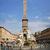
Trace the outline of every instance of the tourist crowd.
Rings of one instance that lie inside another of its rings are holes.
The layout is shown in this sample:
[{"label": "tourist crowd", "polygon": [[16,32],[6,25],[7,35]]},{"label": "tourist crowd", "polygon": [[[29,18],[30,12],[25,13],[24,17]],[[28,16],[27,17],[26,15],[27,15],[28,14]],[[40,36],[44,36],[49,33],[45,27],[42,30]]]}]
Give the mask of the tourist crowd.
[{"label": "tourist crowd", "polygon": [[6,47],[8,47],[8,50],[9,50],[10,45],[9,42],[5,42],[7,41],[3,42],[5,43],[1,42],[1,47],[2,49],[4,46],[4,50],[6,50]]}]

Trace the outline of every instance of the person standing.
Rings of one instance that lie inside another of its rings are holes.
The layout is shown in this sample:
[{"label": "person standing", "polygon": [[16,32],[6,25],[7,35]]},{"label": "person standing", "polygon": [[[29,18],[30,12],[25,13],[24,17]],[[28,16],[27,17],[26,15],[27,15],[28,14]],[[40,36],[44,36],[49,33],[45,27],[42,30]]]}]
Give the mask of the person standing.
[{"label": "person standing", "polygon": [[4,50],[6,50],[6,42],[4,42]]},{"label": "person standing", "polygon": [[1,41],[1,47],[3,47],[3,43]]},{"label": "person standing", "polygon": [[10,47],[9,41],[7,44],[8,50],[9,50],[9,45]]},{"label": "person standing", "polygon": [[1,41],[0,43],[0,50],[1,50]]}]

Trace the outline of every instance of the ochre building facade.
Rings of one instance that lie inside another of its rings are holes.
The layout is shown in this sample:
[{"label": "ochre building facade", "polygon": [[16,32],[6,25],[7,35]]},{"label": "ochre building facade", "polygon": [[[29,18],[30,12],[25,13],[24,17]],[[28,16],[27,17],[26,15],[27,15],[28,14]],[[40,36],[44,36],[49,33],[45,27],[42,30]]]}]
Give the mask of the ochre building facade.
[{"label": "ochre building facade", "polygon": [[0,27],[0,41],[15,41],[16,39],[15,35],[10,32],[3,27]]},{"label": "ochre building facade", "polygon": [[39,33],[40,32],[36,32],[35,34],[36,40],[38,43],[39,41],[44,42],[45,40],[46,43],[50,43],[50,28],[48,28],[44,30]]},{"label": "ochre building facade", "polygon": [[50,43],[50,28],[48,28],[44,30],[41,32],[41,40],[44,41],[48,43]]}]

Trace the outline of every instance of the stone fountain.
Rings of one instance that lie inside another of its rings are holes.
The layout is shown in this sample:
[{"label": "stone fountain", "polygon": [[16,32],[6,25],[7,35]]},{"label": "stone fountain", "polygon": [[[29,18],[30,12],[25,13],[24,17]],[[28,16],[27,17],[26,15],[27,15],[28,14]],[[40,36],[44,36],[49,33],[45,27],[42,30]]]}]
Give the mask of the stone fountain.
[{"label": "stone fountain", "polygon": [[26,0],[24,0],[24,16],[22,20],[22,31],[20,31],[18,38],[17,37],[16,42],[17,46],[30,46],[30,45],[35,43],[36,41],[35,37],[32,35],[31,34],[31,29],[28,29],[28,22],[27,15],[26,11],[27,13],[26,9],[27,11]]},{"label": "stone fountain", "polygon": [[20,32],[18,38],[17,37],[16,42],[17,46],[31,46],[32,43],[33,45],[36,41],[36,38],[32,35],[31,34],[30,29],[25,29],[21,31]]}]

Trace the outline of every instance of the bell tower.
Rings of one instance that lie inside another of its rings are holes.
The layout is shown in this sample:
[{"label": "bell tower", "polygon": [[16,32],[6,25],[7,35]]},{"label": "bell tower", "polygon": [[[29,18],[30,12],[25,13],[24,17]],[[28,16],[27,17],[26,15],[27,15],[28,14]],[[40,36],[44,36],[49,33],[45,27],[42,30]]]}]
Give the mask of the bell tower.
[{"label": "bell tower", "polygon": [[24,0],[24,16],[22,20],[22,29],[27,29],[28,28],[28,24],[27,13],[27,8],[26,4],[27,6],[26,0]]}]

